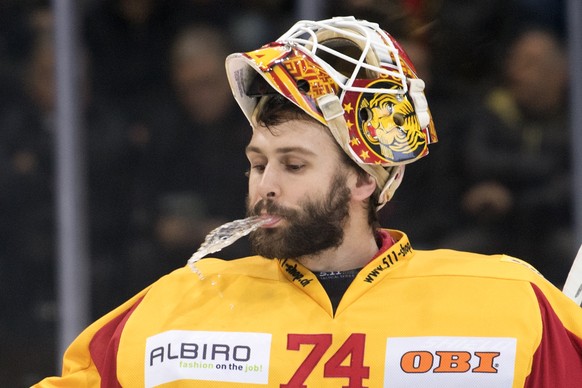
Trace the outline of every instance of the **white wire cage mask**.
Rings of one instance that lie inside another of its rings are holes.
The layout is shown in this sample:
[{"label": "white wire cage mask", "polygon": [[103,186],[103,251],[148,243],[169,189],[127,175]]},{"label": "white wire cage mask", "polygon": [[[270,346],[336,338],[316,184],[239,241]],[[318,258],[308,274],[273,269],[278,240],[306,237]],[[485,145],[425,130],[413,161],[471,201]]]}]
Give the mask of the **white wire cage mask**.
[{"label": "white wire cage mask", "polygon": [[[342,90],[339,96],[341,102],[346,92],[405,94],[408,90],[406,79],[402,66],[399,52],[386,32],[381,29],[378,24],[362,20],[357,20],[353,17],[338,17],[322,21],[299,21],[276,41],[290,44],[307,53],[313,58],[319,58],[318,63],[336,83]],[[378,78],[382,76],[392,77],[399,80],[400,88],[394,89],[355,86],[354,82],[363,69],[368,78]],[[361,49],[361,54],[356,58],[347,55],[323,43],[335,38],[341,38],[355,43]],[[326,53],[333,57],[354,65],[350,75],[343,74],[325,61],[319,51]]]}]

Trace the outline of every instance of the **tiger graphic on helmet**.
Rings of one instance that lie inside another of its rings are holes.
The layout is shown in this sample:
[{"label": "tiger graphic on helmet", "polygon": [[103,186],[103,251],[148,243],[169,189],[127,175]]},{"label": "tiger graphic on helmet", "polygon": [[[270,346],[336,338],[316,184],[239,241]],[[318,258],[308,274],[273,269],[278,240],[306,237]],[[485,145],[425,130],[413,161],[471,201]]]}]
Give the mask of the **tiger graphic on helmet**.
[{"label": "tiger graphic on helmet", "polygon": [[[420,126],[412,103],[406,95],[396,94],[373,94],[363,93],[356,104],[358,119],[350,131],[352,138],[361,138],[368,146],[374,152],[383,159],[393,162],[404,160],[414,159],[424,152],[426,144],[426,137]],[[382,83],[381,87],[390,88],[385,85],[391,83],[387,80],[381,80],[374,83]]]}]

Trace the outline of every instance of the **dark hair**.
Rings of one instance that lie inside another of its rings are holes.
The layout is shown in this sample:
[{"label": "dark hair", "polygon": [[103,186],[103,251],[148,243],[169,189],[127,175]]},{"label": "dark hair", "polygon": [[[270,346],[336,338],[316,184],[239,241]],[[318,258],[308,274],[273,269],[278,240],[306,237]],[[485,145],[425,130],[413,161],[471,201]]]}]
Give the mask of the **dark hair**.
[{"label": "dark hair", "polygon": [[291,120],[313,121],[320,125],[322,124],[318,122],[307,113],[298,107],[288,99],[278,94],[261,97],[265,99],[257,108],[255,118],[256,122],[268,128],[272,126],[278,125]]},{"label": "dark hair", "polygon": [[[255,121],[269,129],[273,126],[293,120],[299,120],[312,122],[323,127],[325,126],[322,124],[282,95],[278,94],[272,94],[274,95],[264,96],[265,100],[258,104],[255,114]],[[336,146],[342,162],[346,167],[353,169],[357,175],[358,181],[364,182],[372,177],[364,170],[342,150],[338,143],[334,140]],[[379,202],[379,191],[375,190],[365,205],[368,211],[368,223],[375,231],[379,226],[379,219],[376,209]],[[330,131],[326,129],[326,133],[333,139]]]}]

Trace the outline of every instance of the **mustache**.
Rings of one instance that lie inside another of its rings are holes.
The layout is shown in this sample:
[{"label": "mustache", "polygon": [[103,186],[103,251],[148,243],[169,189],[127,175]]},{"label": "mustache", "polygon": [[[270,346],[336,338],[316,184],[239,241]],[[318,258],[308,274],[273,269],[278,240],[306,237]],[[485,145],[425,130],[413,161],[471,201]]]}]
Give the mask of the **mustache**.
[{"label": "mustache", "polygon": [[250,207],[247,213],[248,216],[260,216],[263,212],[271,215],[275,215],[283,217],[291,217],[295,216],[297,212],[294,210],[286,208],[277,204],[272,200],[268,200],[263,199],[256,203],[254,206]]}]

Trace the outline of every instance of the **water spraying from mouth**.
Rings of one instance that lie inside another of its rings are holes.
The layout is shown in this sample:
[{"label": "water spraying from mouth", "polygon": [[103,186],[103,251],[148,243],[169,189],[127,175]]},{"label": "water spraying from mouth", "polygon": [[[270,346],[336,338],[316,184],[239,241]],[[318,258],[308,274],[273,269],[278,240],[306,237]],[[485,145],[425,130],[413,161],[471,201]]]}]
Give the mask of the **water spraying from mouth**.
[{"label": "water spraying from mouth", "polygon": [[218,227],[213,230],[206,236],[204,241],[195,253],[191,257],[187,262],[190,267],[202,280],[204,276],[195,264],[202,258],[207,255],[221,250],[265,224],[272,221],[271,217],[266,217],[253,216],[229,222]]}]

